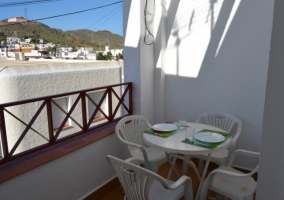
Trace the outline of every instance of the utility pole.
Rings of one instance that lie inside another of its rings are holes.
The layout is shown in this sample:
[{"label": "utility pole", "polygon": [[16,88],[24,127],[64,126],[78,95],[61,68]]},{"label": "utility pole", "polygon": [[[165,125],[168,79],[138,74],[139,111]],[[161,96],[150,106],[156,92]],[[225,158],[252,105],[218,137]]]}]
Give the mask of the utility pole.
[{"label": "utility pole", "polygon": [[27,8],[25,8],[25,15],[26,19],[28,19],[27,10]]},{"label": "utility pole", "polygon": [[109,40],[109,33],[108,35],[108,48],[110,52]]}]

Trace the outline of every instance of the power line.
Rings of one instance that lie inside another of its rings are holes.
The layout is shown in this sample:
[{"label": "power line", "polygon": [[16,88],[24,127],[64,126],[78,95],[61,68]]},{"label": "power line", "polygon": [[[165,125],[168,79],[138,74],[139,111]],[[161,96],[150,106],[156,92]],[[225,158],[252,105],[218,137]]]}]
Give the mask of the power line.
[{"label": "power line", "polygon": [[[100,21],[112,13],[116,10],[120,8],[122,7],[120,6],[119,6],[113,10],[110,12],[109,12],[104,16],[98,20],[96,21],[86,28],[84,29],[86,30],[92,26]],[[120,9],[120,10],[121,10],[122,9]]]},{"label": "power line", "polygon": [[42,18],[37,19],[28,21],[26,22],[22,22],[10,24],[8,24],[0,26],[0,27],[9,26],[13,25],[26,23],[31,22],[39,21],[48,19],[62,17],[64,16],[76,14],[89,11],[102,8],[114,5],[120,3],[122,3],[122,1],[117,1],[119,2],[116,2],[109,4],[97,7],[84,10],[68,13],[54,16],[53,16]]},{"label": "power line", "polygon": [[[93,29],[91,30],[94,30],[107,21],[115,15],[120,11],[122,10],[120,6],[118,6],[118,7],[111,11],[112,12],[106,13],[108,14],[102,17],[98,20],[86,28],[82,30],[88,30],[88,28],[89,28],[95,24],[99,22],[106,17],[115,11],[119,8],[121,9],[119,10],[111,16],[108,18],[102,23]],[[87,33],[82,36],[85,36],[90,33]]]},{"label": "power line", "polygon": [[28,1],[14,2],[4,3],[0,3],[0,8],[9,7],[17,6],[28,5],[33,4],[46,3],[50,2],[63,1],[61,0],[36,0],[32,1]]},{"label": "power line", "polygon": [[99,27],[99,26],[103,24],[114,16],[120,11],[123,9],[121,9],[119,10],[108,18],[103,22],[97,26],[93,29],[91,30],[94,30]]}]

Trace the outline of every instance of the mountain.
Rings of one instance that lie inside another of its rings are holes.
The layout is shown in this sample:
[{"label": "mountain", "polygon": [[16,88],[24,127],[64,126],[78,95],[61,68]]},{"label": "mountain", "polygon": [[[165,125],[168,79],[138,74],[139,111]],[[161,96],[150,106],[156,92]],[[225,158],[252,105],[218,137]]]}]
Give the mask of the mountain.
[{"label": "mountain", "polygon": [[82,44],[86,44],[100,48],[104,48],[104,46],[110,46],[111,49],[122,49],[123,47],[123,39],[120,35],[116,34],[112,34],[112,33],[106,30],[99,31],[95,32],[85,29],[81,29],[77,30],[73,30],[64,32],[73,38],[73,39]]},{"label": "mountain", "polygon": [[2,32],[8,37],[13,37],[26,38],[30,37],[36,39],[42,39],[46,42],[51,42],[60,46],[85,47],[92,47],[96,50],[104,50],[104,47],[109,45],[111,49],[119,49],[123,48],[123,39],[121,35],[114,34],[109,31],[105,30],[96,32],[85,29],[74,30],[66,31],[65,32],[60,29],[51,28],[43,23],[37,22],[33,22],[29,21],[25,23],[8,23],[7,19],[0,22],[0,32]]}]

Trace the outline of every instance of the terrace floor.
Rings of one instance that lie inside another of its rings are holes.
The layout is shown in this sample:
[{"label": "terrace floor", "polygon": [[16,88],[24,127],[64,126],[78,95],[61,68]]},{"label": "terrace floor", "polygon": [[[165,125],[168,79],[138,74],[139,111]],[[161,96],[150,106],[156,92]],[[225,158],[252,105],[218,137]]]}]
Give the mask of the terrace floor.
[{"label": "terrace floor", "polygon": [[[113,190],[109,191],[109,193],[105,196],[104,197],[99,199],[94,197],[90,196],[84,199],[85,200],[123,200],[124,196],[123,188],[120,185]],[[191,177],[193,184],[193,185],[194,199],[197,192],[199,184],[199,182],[191,167],[188,170],[188,176]],[[168,163],[164,163],[166,164],[162,165],[158,172],[158,174],[165,178],[167,177],[170,167]],[[179,174],[182,174],[182,161],[180,160],[178,160],[177,165],[177,169]],[[211,162],[208,169],[208,173],[219,166],[215,165],[217,164],[212,163]],[[171,179],[171,180],[175,181],[176,180],[174,174],[172,174]],[[197,163],[197,160],[193,159],[194,162]],[[209,193],[213,196],[215,195],[213,193]]]},{"label": "terrace floor", "polygon": [[[83,200],[123,200],[124,198],[124,193],[123,189],[119,184],[114,190],[112,186],[112,189],[107,188],[103,188],[107,191],[107,194],[102,197],[98,198],[97,197],[102,195],[95,196],[97,195],[91,195]],[[188,168],[188,173],[187,175],[192,179],[193,187],[193,193],[194,200],[197,193],[199,182],[192,168]],[[158,172],[158,174],[165,178],[167,177],[170,167],[169,163],[164,163],[166,164],[162,165]],[[207,175],[213,170],[217,168],[217,164],[213,163],[210,163],[208,168]],[[179,174],[181,175],[182,173],[182,162],[181,160],[177,160],[177,169]],[[214,198],[215,194],[216,193],[209,191],[209,195]],[[192,159],[192,160],[196,165],[197,167],[198,160],[196,159]],[[176,180],[174,175],[173,173],[170,179],[174,181]],[[245,173],[249,172],[247,170],[237,169]],[[253,178],[257,181],[257,174],[254,174]],[[255,195],[254,198],[255,200]]]}]

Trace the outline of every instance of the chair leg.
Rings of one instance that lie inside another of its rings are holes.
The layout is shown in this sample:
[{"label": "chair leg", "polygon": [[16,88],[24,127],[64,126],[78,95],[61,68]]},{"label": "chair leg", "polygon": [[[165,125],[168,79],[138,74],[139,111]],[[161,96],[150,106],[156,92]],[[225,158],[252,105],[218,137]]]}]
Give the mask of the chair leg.
[{"label": "chair leg", "polygon": [[184,185],[185,189],[184,200],[193,200],[193,195],[192,182],[191,180],[187,180]]},{"label": "chair leg", "polygon": [[[173,169],[171,166],[168,174],[167,178],[169,181],[172,174]],[[173,158],[173,161],[168,161],[173,163],[171,164],[174,166],[176,166],[176,158]]]},{"label": "chair leg", "polygon": [[208,189],[209,183],[207,179],[206,178],[201,187],[199,199],[202,200],[206,200],[207,198]]},{"label": "chair leg", "polygon": [[253,200],[254,198],[253,199],[254,195],[253,193],[252,195],[246,196],[245,195],[244,200]]},{"label": "chair leg", "polygon": [[183,172],[182,170],[182,175],[186,175],[187,177],[188,171],[188,164],[186,160],[183,160],[183,164],[182,168]]},{"label": "chair leg", "polygon": [[198,168],[199,174],[202,174],[203,173],[204,165],[204,161],[200,159],[199,160]]},{"label": "chair leg", "polygon": [[154,173],[158,173],[158,171],[161,166],[162,165],[167,162],[167,159],[165,158],[157,161],[151,162],[150,163],[150,167],[151,171],[156,172]]},{"label": "chair leg", "polygon": [[169,153],[165,152],[166,156],[167,159],[169,164],[170,164],[170,168],[171,167],[167,178],[169,179],[171,175],[173,169],[175,175],[178,180],[180,177],[177,171],[175,166],[176,160],[175,156],[174,159]]},{"label": "chair leg", "polygon": [[223,199],[223,195],[217,193],[216,196],[216,200],[222,200]]}]

